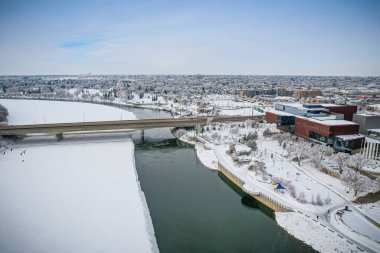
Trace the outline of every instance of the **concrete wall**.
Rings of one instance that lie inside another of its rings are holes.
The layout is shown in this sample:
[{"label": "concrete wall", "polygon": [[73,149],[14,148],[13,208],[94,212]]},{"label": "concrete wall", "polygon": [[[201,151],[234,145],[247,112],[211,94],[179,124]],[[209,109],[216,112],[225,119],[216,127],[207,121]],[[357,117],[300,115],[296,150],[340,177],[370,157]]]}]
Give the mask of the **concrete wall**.
[{"label": "concrete wall", "polygon": [[373,115],[371,116],[367,115],[355,114],[353,115],[353,119],[352,121],[360,125],[359,133],[361,134],[365,134],[365,130],[368,129],[376,129],[380,128],[380,115]]}]

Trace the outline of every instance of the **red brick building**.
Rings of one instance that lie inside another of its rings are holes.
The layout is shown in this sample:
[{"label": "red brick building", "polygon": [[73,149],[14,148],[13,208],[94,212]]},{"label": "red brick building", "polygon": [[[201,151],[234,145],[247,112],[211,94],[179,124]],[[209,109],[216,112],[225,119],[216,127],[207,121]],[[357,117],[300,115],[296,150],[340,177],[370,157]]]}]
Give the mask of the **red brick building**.
[{"label": "red brick building", "polygon": [[[299,137],[321,143],[324,143],[333,146],[337,151],[350,152],[359,149],[364,137],[358,134],[359,132],[359,124],[347,120],[343,120],[343,114],[345,119],[348,118],[352,118],[352,115],[356,112],[357,108],[356,106],[346,106],[332,105],[324,106],[320,105],[280,104],[276,104],[275,110],[267,111],[266,114],[266,122],[276,124],[278,129],[292,133]],[[339,114],[330,113],[332,110]]]},{"label": "red brick building", "polygon": [[331,113],[332,112],[342,114],[344,115],[344,120],[352,121],[353,117],[353,114],[357,113],[357,106],[355,105],[330,105],[326,104],[328,105],[323,105],[322,104],[323,108],[329,109]]},{"label": "red brick building", "polygon": [[334,120],[320,121],[306,118],[296,117],[295,120],[295,135],[296,135],[305,139],[313,138],[318,137],[322,138],[326,138],[327,143],[328,138],[340,135],[350,135],[359,133],[359,125],[355,123],[349,121],[339,120]]}]

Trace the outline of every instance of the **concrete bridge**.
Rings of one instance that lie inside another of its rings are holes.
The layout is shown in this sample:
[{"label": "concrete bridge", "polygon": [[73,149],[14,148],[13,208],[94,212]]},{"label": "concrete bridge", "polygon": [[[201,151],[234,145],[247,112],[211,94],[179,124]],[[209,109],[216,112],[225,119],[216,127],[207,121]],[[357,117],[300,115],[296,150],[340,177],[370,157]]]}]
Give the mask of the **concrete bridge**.
[{"label": "concrete bridge", "polygon": [[242,122],[249,119],[252,120],[262,120],[263,116],[244,116],[210,117],[181,118],[175,119],[171,118],[167,119],[154,119],[132,120],[106,121],[88,122],[66,123],[43,124],[27,125],[6,125],[0,126],[0,136],[12,136],[34,134],[52,134],[61,135],[65,133],[80,132],[101,132],[103,131],[108,132],[126,130],[142,130],[154,128],[173,127],[192,127],[198,125],[205,125],[209,123],[238,122]]}]

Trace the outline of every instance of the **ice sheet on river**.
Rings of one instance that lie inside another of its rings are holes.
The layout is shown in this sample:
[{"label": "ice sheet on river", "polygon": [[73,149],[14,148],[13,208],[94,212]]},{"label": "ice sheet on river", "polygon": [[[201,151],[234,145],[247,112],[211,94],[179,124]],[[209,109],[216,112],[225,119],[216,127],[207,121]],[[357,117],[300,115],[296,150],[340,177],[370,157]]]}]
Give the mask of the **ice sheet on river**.
[{"label": "ice sheet on river", "polygon": [[134,154],[134,144],[130,139],[126,138],[121,141],[113,142],[62,142],[58,144],[15,147],[12,151],[7,150],[5,155],[0,156],[0,252],[156,252],[157,248],[152,225],[143,194],[141,190],[135,169]]}]

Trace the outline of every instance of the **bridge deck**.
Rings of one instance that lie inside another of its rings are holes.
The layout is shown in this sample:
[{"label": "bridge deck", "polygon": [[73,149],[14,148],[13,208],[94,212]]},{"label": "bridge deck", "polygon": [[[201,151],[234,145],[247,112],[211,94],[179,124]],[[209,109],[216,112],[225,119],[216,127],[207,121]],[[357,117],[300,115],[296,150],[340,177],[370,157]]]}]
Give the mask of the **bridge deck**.
[{"label": "bridge deck", "polygon": [[168,119],[154,119],[132,120],[105,121],[89,122],[65,123],[44,124],[28,125],[6,125],[0,126],[0,136],[11,135],[16,135],[39,134],[44,133],[53,134],[75,132],[88,132],[112,130],[116,130],[141,129],[141,130],[153,128],[172,127],[191,127],[197,125],[203,125],[216,122],[220,123],[225,122],[235,122],[244,121],[249,119],[254,120],[258,120],[263,119],[263,116],[244,116],[222,117],[215,117],[211,118],[205,117],[183,118],[175,119],[170,118]]}]

